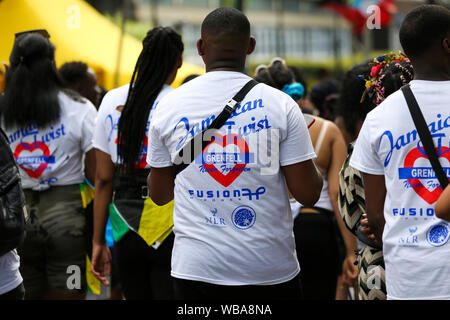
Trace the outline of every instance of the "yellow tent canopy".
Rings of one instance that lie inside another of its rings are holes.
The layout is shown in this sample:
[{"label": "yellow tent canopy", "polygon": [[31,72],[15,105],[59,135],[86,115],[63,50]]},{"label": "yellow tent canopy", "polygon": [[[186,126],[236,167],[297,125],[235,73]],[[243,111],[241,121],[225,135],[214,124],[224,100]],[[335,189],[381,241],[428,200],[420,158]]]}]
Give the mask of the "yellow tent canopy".
[{"label": "yellow tent canopy", "polygon": [[[99,83],[108,90],[129,82],[143,44],[127,34],[122,37],[122,51],[118,60],[121,35],[121,30],[84,1],[80,0],[0,0],[0,62],[8,62],[13,45],[15,33],[35,29],[45,29],[49,32],[51,42],[56,46],[56,55],[55,59],[58,66],[70,61],[83,61],[96,71]],[[172,86],[178,87],[187,75],[204,73],[204,68],[186,63],[180,68]],[[117,78],[115,70],[119,70]]]}]

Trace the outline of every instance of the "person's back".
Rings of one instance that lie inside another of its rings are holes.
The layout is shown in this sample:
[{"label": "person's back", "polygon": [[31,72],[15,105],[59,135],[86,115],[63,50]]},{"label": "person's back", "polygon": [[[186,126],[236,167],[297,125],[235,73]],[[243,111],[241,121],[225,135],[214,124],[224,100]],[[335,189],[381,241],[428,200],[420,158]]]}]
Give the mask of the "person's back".
[{"label": "person's back", "polygon": [[[450,257],[450,249],[448,242],[450,235],[450,226],[435,216],[434,206],[442,190],[425,153],[402,92],[398,91],[391,95],[368,115],[359,134],[351,160],[350,165],[364,173],[367,211],[370,227],[380,241],[382,233],[383,249],[386,266],[386,283],[388,299],[450,299],[449,261]],[[450,116],[448,106],[450,95],[450,53],[448,33],[450,29],[450,11],[441,6],[421,6],[407,15],[400,30],[400,39],[405,52],[411,60],[414,67],[414,80],[410,82],[411,89],[418,103],[430,130],[442,165],[446,168],[450,160],[449,153]],[[432,35],[425,39],[422,35]]]},{"label": "person's back", "polygon": [[[310,159],[315,157],[305,122],[297,105],[288,95],[263,84],[258,84],[249,92],[233,114],[215,136],[215,140],[204,149],[202,155],[176,176],[174,194],[174,225],[175,241],[172,259],[172,274],[177,281],[175,286],[187,288],[185,282],[201,281],[209,285],[230,286],[243,286],[237,297],[242,298],[247,291],[245,286],[258,285],[279,285],[287,283],[293,298],[298,297],[299,293],[289,281],[294,281],[299,271],[292,231],[293,218],[290,212],[286,181],[293,186],[294,195],[303,201],[313,204],[320,194],[321,181]],[[205,129],[222,110],[227,103],[251,78],[242,73],[246,55],[253,51],[254,44],[248,35],[237,35],[230,32],[236,23],[248,21],[242,13],[233,9],[221,8],[214,11],[206,18],[202,27],[202,37],[197,46],[206,64],[207,73],[183,85],[165,97],[155,111],[151,125],[147,160],[151,167],[149,179],[150,195],[155,202],[160,204],[170,200],[164,193],[169,193],[174,177],[162,180],[160,174],[170,173],[175,156],[193,136]],[[299,193],[299,187],[292,184],[293,174],[282,174],[298,166],[306,166],[307,175],[310,180],[310,192]],[[223,28],[224,32],[212,32],[211,19],[222,26],[222,16],[226,21],[235,20]],[[211,298],[231,296],[218,289]],[[255,294],[263,295],[267,287],[263,288]],[[290,295],[285,292],[280,297]],[[228,47],[236,49],[222,50]]]},{"label": "person's back", "polygon": [[[26,290],[26,298],[55,298],[78,299],[84,297],[85,279],[84,273],[86,248],[85,223],[79,184],[84,181],[85,174],[92,182],[95,174],[95,155],[92,148],[92,136],[96,113],[95,107],[87,100],[63,91],[54,64],[54,47],[47,37],[32,31],[17,37],[10,58],[10,67],[7,72],[7,81],[4,94],[0,99],[1,124],[4,128],[20,172],[26,200],[27,210],[30,214],[30,222],[26,227],[26,239],[17,250],[21,259],[20,271],[23,277]],[[80,286],[71,290],[67,285],[66,271],[68,265],[76,265],[81,269]],[[83,173],[83,155],[85,155],[85,164]]]}]

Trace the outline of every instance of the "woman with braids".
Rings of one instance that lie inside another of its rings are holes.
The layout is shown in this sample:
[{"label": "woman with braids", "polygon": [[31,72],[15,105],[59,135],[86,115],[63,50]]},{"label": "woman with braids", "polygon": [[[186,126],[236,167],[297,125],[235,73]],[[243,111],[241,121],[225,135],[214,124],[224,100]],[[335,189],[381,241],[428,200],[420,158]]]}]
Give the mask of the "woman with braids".
[{"label": "woman with braids", "polygon": [[[312,207],[304,207],[294,199],[290,200],[294,218],[294,231],[298,258],[301,268],[301,278],[305,300],[335,300],[337,291],[337,282],[342,261],[340,256],[338,240],[341,234],[344,240],[347,257],[345,261],[355,261],[356,241],[344,226],[338,214],[337,198],[338,194],[338,173],[346,156],[346,150],[344,140],[337,126],[332,122],[319,117],[313,117],[315,122],[309,129],[312,141],[317,157],[314,162],[321,172],[324,178],[323,187],[319,201]],[[300,83],[296,82],[292,72],[286,66],[283,60],[279,58],[274,58],[269,67],[258,68],[255,80],[262,82],[285,92],[298,102],[304,97],[304,88]],[[352,263],[345,263],[345,272],[356,274],[356,270]],[[310,114],[305,117],[312,117]]]},{"label": "woman with braids", "polygon": [[92,261],[92,272],[104,285],[109,286],[106,276],[110,274],[111,262],[111,253],[105,242],[105,231],[110,203],[113,202],[110,218],[113,229],[120,280],[125,299],[172,299],[172,287],[170,275],[170,263],[173,238],[172,233],[161,243],[150,246],[140,234],[139,226],[148,195],[146,180],[149,170],[146,163],[147,145],[147,135],[153,111],[164,96],[174,90],[170,87],[182,62],[183,45],[180,35],[169,27],[158,27],[149,31],[143,41],[143,48],[138,59],[130,84],[111,90],[104,98],[100,107],[94,137],[98,169],[95,184],[94,223],[94,231]]},{"label": "woman with braids", "polygon": [[[21,264],[20,271],[24,279],[25,299],[81,299],[85,296],[86,280],[84,276],[87,235],[85,231],[86,221],[80,189],[80,184],[84,182],[85,177],[92,182],[95,174],[95,154],[92,143],[96,110],[92,103],[78,95],[64,90],[56,69],[54,57],[55,49],[44,30],[25,32],[17,35],[10,57],[10,66],[7,70],[5,92],[0,98],[1,126],[5,129],[10,145],[19,168],[25,195],[30,221],[26,228],[26,237],[24,242],[18,249]],[[81,278],[80,286],[68,287],[68,266],[79,266]],[[85,160],[83,173],[83,156]]]},{"label": "woman with braids", "polygon": [[367,236],[367,224],[364,183],[361,173],[349,165],[354,143],[358,135],[367,114],[394,92],[413,79],[413,69],[408,59],[402,54],[391,53],[379,57],[368,63],[357,65],[347,72],[342,80],[340,97],[338,105],[336,122],[342,131],[349,148],[349,154],[340,172],[339,210],[344,222],[347,227],[360,241],[362,248],[358,256],[358,295],[360,300],[386,300],[385,269],[382,249]]}]

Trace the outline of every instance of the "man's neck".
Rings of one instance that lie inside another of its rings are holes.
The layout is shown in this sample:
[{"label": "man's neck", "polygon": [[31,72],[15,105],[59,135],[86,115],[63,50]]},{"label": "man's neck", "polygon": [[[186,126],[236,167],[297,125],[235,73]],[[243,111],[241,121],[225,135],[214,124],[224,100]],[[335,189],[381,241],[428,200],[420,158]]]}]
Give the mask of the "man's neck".
[{"label": "man's neck", "polygon": [[421,59],[413,62],[414,72],[414,80],[442,81],[446,81],[450,80],[450,72],[449,67],[444,64],[439,64],[441,65],[430,63],[430,61],[440,61],[436,58],[437,59],[429,59]]},{"label": "man's neck", "polygon": [[205,66],[206,72],[219,71],[230,71],[234,72],[245,73],[245,64],[237,63],[230,63],[230,61],[216,61]]}]

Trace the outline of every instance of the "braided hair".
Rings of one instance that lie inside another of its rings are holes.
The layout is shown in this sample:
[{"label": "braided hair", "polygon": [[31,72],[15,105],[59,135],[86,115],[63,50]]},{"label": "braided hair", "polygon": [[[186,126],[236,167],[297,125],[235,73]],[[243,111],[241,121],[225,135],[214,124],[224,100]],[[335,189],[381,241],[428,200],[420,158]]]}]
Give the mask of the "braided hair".
[{"label": "braided hair", "polygon": [[357,120],[364,120],[367,114],[382,102],[390,95],[415,78],[413,67],[408,58],[401,53],[397,54],[390,53],[379,57],[368,63],[359,64],[355,66],[345,74],[341,84],[341,93],[338,101],[337,114],[343,117],[347,131],[352,135],[356,134],[356,124]]},{"label": "braided hair", "polygon": [[130,86],[126,102],[120,118],[118,132],[118,154],[125,170],[133,169],[138,161],[138,158],[145,143],[147,122],[149,117],[150,111],[159,93],[164,85],[167,81],[170,74],[175,70],[178,60],[181,56],[184,49],[183,43],[179,34],[169,27],[156,27],[148,32],[143,41],[143,48],[139,56],[131,79]]}]

